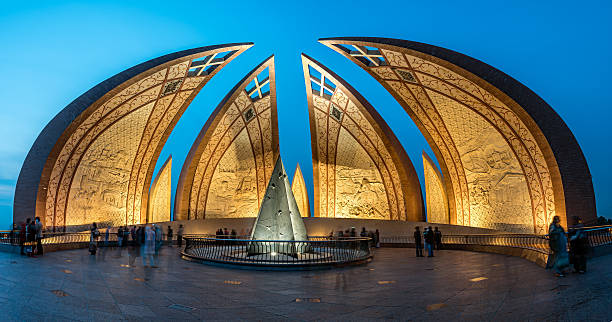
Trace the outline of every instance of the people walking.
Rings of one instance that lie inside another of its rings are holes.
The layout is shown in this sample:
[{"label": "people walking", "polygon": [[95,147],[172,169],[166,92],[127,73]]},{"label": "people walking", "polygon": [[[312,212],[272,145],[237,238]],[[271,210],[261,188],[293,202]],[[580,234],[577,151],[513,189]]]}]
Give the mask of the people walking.
[{"label": "people walking", "polygon": [[89,251],[91,255],[96,255],[98,244],[97,246],[97,241],[100,234],[96,223],[94,222],[90,230],[90,238]]},{"label": "people walking", "polygon": [[435,239],[433,230],[431,226],[430,226],[425,230],[424,235],[425,243],[425,247],[428,252],[428,256],[426,257],[434,257],[434,253],[433,251]]},{"label": "people walking", "polygon": [[414,237],[416,252],[416,257],[424,257],[423,254],[423,250],[422,237],[419,226],[415,227]]},{"label": "people walking", "polygon": [[144,236],[145,234],[145,240],[143,250],[143,254],[142,259],[144,267],[157,267],[154,260],[155,248],[155,244],[156,238],[154,230],[152,229],[150,225],[147,225],[145,229]]},{"label": "people walking", "polygon": [[177,237],[178,247],[182,247],[182,245],[183,233],[184,229],[182,224],[180,224],[177,233]]},{"label": "people walking", "polygon": [[549,246],[553,254],[549,255],[546,267],[553,269],[557,277],[564,277],[564,271],[569,265],[569,258],[567,250],[567,240],[564,229],[560,224],[560,220],[559,216],[554,216],[552,222],[549,227]]},{"label": "people walking", "polygon": [[570,262],[573,264],[574,272],[582,274],[586,272],[587,256],[589,250],[589,246],[587,234],[583,230],[584,226],[582,221],[580,217],[574,217],[574,226],[570,229],[569,234],[570,238]]},{"label": "people walking", "polygon": [[441,249],[442,241],[442,235],[441,231],[439,231],[438,227],[435,227],[434,230],[435,248],[436,250],[440,250]]}]

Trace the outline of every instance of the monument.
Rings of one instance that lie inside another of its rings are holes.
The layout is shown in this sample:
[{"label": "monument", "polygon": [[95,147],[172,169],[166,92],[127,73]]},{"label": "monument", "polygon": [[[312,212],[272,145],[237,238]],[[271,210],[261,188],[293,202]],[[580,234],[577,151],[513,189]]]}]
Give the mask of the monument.
[{"label": "monument", "polygon": [[543,99],[515,79],[480,61],[450,50],[422,43],[396,39],[359,37],[321,38],[321,43],[348,58],[366,71],[391,93],[419,128],[434,152],[444,179],[451,224],[488,228],[512,232],[545,234],[553,216],[560,216],[562,225],[566,226],[568,216],[581,216],[586,223],[593,223],[596,219],[595,199],[591,177],[586,160],[575,138],[563,120]]},{"label": "monument", "polygon": [[153,59],[130,68],[100,83],[76,99],[55,116],[42,131],[32,146],[22,166],[16,186],[12,219],[16,223],[38,216],[47,230],[83,230],[93,222],[114,226],[146,223],[149,197],[149,188],[157,160],[166,141],[179,119],[195,97],[214,75],[220,71],[232,60],[251,47],[253,43],[241,43],[202,47],[173,53]]},{"label": "monument", "polygon": [[253,242],[249,245],[248,251],[248,255],[255,255],[264,253],[279,254],[294,256],[299,253],[304,253],[308,251],[308,246],[295,243],[265,242],[266,241],[308,241],[307,232],[294,196],[286,173],[280,157],[277,160],[265,193],[264,197],[251,233],[251,240],[263,240],[264,242]]}]

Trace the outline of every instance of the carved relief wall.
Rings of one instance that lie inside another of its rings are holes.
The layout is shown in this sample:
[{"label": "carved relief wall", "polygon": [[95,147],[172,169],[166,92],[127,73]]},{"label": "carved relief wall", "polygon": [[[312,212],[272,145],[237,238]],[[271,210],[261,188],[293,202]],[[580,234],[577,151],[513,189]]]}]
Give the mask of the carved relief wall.
[{"label": "carved relief wall", "polygon": [[[27,211],[32,208],[24,189],[33,185],[38,192],[36,200],[36,215],[41,217],[45,226],[61,229],[66,226],[87,225],[94,221],[114,225],[122,225],[140,223],[146,220],[149,186],[157,158],[170,132],[190,102],[211,77],[233,59],[251,46],[251,44],[239,44],[206,47],[170,54],[133,67],[98,85],[64,109],[42,132],[24,163],[15,198],[15,217],[35,215]],[[38,177],[32,168],[41,166],[42,174]]]},{"label": "carved relief wall", "polygon": [[442,175],[431,158],[423,151],[423,160],[426,202],[427,210],[427,222],[432,223],[448,224],[450,223],[448,203],[444,182]]},{"label": "carved relief wall", "polygon": [[148,223],[155,222],[163,222],[171,220],[171,181],[172,155],[164,162],[151,186],[148,205],[147,220]]},{"label": "carved relief wall", "polygon": [[291,183],[291,188],[295,198],[300,213],[302,217],[310,217],[310,211],[308,194],[306,186],[303,175],[300,168],[299,164],[297,164],[295,172],[293,179]]},{"label": "carved relief wall", "polygon": [[[400,40],[376,38],[332,38],[320,41],[357,63],[379,81],[400,103],[422,131],[440,162],[448,194],[452,223],[517,232],[545,233],[553,215],[560,215],[565,221],[566,198],[558,164],[560,159],[567,163],[571,153],[560,158],[555,156],[548,142],[557,140],[551,136],[566,136],[566,147],[558,151],[575,151],[574,155],[582,156],[580,149],[562,120],[535,94],[508,76],[474,59],[442,48]],[[577,178],[587,188],[592,186],[585,161],[578,168],[585,168],[586,172],[567,171],[567,177]],[[585,218],[594,216],[594,196],[586,189],[586,200],[593,200],[589,210],[579,210]],[[508,88],[505,93],[482,78],[487,77]],[[506,94],[514,91],[516,99],[531,98],[522,106]],[[547,136],[541,130],[547,126],[552,127]],[[483,76],[478,76],[463,68],[470,68]],[[529,115],[540,113],[538,120]],[[573,200],[583,200],[571,194]],[[463,66],[454,65],[450,60]]]},{"label": "carved relief wall", "polygon": [[418,180],[413,167],[405,152],[389,128],[372,106],[349,85],[328,69],[308,56],[302,55],[303,68],[305,76],[310,118],[315,190],[314,195],[315,217],[323,217],[410,220],[419,221],[423,219],[423,207]]},{"label": "carved relief wall", "polygon": [[209,118],[194,143],[183,165],[175,198],[175,218],[182,220],[186,219],[256,217],[278,155],[278,131],[276,107],[274,59],[272,55],[252,71],[232,89]]}]

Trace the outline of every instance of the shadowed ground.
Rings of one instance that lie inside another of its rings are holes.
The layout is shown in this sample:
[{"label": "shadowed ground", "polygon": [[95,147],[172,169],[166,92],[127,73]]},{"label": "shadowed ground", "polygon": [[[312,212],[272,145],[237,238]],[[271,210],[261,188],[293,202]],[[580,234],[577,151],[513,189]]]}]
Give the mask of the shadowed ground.
[{"label": "shadowed ground", "polygon": [[[0,317],[4,320],[176,320],[289,320],[312,320],[323,319],[346,320],[451,320],[610,320],[612,316],[612,256],[599,257],[589,262],[589,274],[573,275],[560,279],[530,262],[519,258],[500,255],[459,251],[441,251],[433,258],[414,258],[414,249],[385,248],[377,250],[373,261],[369,265],[330,270],[283,272],[270,272],[232,269],[189,262],[178,258],[178,248],[164,247],[159,258],[159,268],[142,268],[141,257],[133,258],[128,250],[101,249],[96,257],[90,256],[86,249],[50,253],[40,258],[28,258],[0,252],[0,285],[4,291],[0,293]],[[130,268],[130,259],[134,259],[134,266]]]}]

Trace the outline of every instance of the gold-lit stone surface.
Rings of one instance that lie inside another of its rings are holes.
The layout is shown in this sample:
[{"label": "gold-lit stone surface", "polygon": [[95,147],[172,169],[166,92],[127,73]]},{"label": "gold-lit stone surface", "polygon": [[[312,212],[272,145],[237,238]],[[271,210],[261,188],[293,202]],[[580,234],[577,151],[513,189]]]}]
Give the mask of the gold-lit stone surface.
[{"label": "gold-lit stone surface", "polygon": [[[251,72],[235,89],[211,115],[193,145],[183,167],[178,184],[175,205],[175,217],[180,220],[190,219],[256,217],[278,154],[278,128],[277,124],[274,67],[274,58],[270,57]],[[265,90],[264,83],[268,84],[270,90]],[[252,83],[257,85],[251,89]],[[265,77],[266,72],[270,77]]]},{"label": "gold-lit stone surface", "polygon": [[[440,59],[406,48],[371,42],[324,40],[324,44],[353,60],[379,81],[400,103],[422,131],[436,154],[444,175],[452,223],[517,232],[545,233],[547,224],[556,213],[556,206],[550,166],[542,151],[551,148],[538,143],[534,137],[542,135],[539,129],[527,126],[520,115],[507,105],[508,98],[493,93],[484,87],[487,83],[481,80],[478,84],[474,76],[466,71]],[[353,46],[370,46],[367,56],[359,56],[336,45],[346,46],[349,50]]]},{"label": "gold-lit stone surface", "polygon": [[[391,139],[396,139],[376,111],[347,84],[320,64],[303,55],[302,58],[308,98],[310,116],[315,190],[315,217],[357,218],[403,220],[420,220],[422,213],[422,205],[418,183],[415,174],[410,182],[406,179],[407,174],[412,174],[414,170],[406,157],[401,159],[405,153],[399,144],[390,144]],[[419,201],[414,203],[415,194]],[[412,203],[407,202],[410,197]]]},{"label": "gold-lit stone surface", "polygon": [[448,204],[443,178],[437,167],[428,155],[423,151],[423,161],[427,211],[427,222],[445,224],[450,224]]},{"label": "gold-lit stone surface", "polygon": [[70,198],[67,209],[66,225],[77,225],[87,222],[109,223],[114,226],[124,224],[125,220],[126,193],[130,172],[131,162],[134,158],[138,145],[138,141],[142,134],[147,118],[154,104],[150,104],[132,113],[108,128],[92,143],[82,159],[80,165],[76,170],[70,191]]},{"label": "gold-lit stone surface", "polygon": [[310,217],[310,211],[308,195],[303,175],[300,168],[299,164],[297,164],[294,176],[291,184],[291,188],[295,198],[299,210],[302,217]]},{"label": "gold-lit stone surface", "polygon": [[[57,155],[48,159],[41,180],[36,215],[41,217],[46,227],[57,227],[87,225],[94,221],[115,225],[134,224],[144,222],[146,218],[149,186],[157,158],[171,130],[193,98],[211,77],[235,57],[251,46],[249,44],[223,47],[186,56],[143,72],[110,91],[84,111],[65,131]],[[225,58],[215,62],[217,68],[201,75],[193,75],[188,72],[194,60],[229,51],[235,52]]]},{"label": "gold-lit stone surface", "polygon": [[151,190],[149,196],[147,222],[162,222],[171,220],[171,180],[172,158],[170,155],[166,162],[162,166],[157,176],[151,186]]}]

